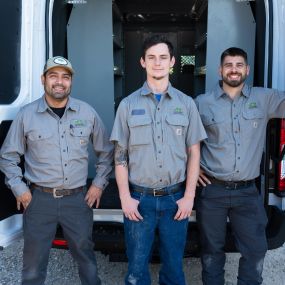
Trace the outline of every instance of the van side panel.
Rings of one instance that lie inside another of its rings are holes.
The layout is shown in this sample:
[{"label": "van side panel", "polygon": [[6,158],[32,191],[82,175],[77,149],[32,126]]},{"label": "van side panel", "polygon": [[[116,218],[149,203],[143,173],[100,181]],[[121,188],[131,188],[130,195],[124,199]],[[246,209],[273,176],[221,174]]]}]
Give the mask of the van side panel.
[{"label": "van side panel", "polygon": [[251,71],[246,83],[252,85],[254,73],[254,60],[255,38],[255,21],[249,3],[245,1],[213,0],[208,0],[208,17],[207,40],[207,52],[206,59],[207,65],[206,88],[207,91],[213,88],[219,78],[218,73],[219,60],[222,52],[226,49],[233,46],[239,47],[245,50],[248,54],[249,63],[251,67]]}]

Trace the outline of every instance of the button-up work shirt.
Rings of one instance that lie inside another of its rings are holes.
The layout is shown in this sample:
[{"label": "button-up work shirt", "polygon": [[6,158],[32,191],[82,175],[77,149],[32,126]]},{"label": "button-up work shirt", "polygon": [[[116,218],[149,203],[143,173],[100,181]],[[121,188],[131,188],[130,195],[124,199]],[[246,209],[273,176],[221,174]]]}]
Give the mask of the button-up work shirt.
[{"label": "button-up work shirt", "polygon": [[191,98],[169,85],[166,94],[162,96],[160,101],[158,102],[151,92],[146,83],[141,88],[122,100],[118,108],[111,137],[111,141],[117,141],[120,146],[128,149],[129,167],[129,179],[131,183],[142,186],[149,187],[162,187],[174,184],[185,180],[187,159],[187,148],[203,140],[206,136],[201,120],[194,102]]},{"label": "button-up work shirt", "polygon": [[102,122],[95,110],[88,104],[79,100],[70,97],[67,104],[64,114],[61,118],[54,114],[47,104],[43,95],[43,97],[23,107],[19,112],[11,126],[1,150],[0,159],[0,167],[6,176],[6,183],[16,196],[20,195],[28,189],[27,185],[22,181],[23,174],[21,169],[18,165],[22,154],[25,158],[25,171],[24,175],[27,181],[46,187],[70,189],[85,185],[88,173],[88,145],[90,140],[98,159],[96,165],[96,176],[92,183],[99,188],[104,189],[108,183],[107,179],[112,169],[113,149],[112,145],[108,140],[108,135]]},{"label": "button-up work shirt", "polygon": [[218,84],[213,91],[199,96],[196,99],[197,106],[201,116],[202,121],[207,133],[208,138],[204,142],[201,151],[201,167],[211,176],[226,181],[238,181],[254,179],[259,175],[259,171],[266,133],[266,127],[269,119],[274,118],[285,118],[285,93],[276,90],[256,87],[250,87],[245,84],[240,95],[233,100],[228,96]]}]

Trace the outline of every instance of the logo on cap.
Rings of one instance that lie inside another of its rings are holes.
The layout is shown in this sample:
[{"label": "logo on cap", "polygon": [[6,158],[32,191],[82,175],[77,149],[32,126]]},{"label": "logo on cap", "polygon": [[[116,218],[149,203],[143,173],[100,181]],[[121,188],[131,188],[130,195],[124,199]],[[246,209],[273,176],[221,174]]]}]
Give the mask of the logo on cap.
[{"label": "logo on cap", "polygon": [[59,58],[55,58],[54,61],[54,63],[62,65],[68,65],[68,62],[63,58],[57,57]]}]

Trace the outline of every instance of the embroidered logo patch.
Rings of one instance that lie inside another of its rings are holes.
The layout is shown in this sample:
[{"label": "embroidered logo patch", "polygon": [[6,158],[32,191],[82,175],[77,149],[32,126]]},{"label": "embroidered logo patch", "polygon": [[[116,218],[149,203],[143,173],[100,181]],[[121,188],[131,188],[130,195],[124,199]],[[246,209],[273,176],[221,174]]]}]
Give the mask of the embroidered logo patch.
[{"label": "embroidered logo patch", "polygon": [[257,108],[257,103],[255,102],[251,102],[249,103],[248,104],[248,108],[250,109]]},{"label": "embroidered logo patch", "polygon": [[86,120],[74,119],[75,120],[71,120],[70,125],[71,130],[72,128],[83,127],[87,125]]},{"label": "embroidered logo patch", "polygon": [[131,113],[131,115],[144,115],[145,113],[145,109],[133,109]]},{"label": "embroidered logo patch", "polygon": [[182,114],[183,113],[182,108],[178,107],[177,106],[174,110],[174,114]]}]

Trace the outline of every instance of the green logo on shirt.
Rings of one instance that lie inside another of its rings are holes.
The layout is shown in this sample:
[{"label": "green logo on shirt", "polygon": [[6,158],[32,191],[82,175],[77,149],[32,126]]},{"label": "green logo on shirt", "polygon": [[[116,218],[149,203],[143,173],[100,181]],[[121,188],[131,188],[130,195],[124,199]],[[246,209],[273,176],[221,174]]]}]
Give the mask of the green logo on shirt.
[{"label": "green logo on shirt", "polygon": [[248,108],[250,109],[257,108],[257,106],[256,102],[251,102],[249,103],[248,104]]},{"label": "green logo on shirt", "polygon": [[73,127],[81,127],[86,126],[86,121],[85,120],[75,119],[76,120],[72,120],[71,123]]},{"label": "green logo on shirt", "polygon": [[182,114],[183,113],[182,108],[178,107],[177,106],[174,110],[174,114]]}]

